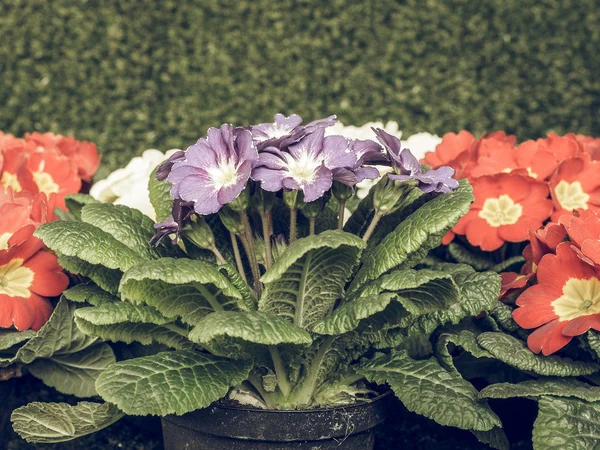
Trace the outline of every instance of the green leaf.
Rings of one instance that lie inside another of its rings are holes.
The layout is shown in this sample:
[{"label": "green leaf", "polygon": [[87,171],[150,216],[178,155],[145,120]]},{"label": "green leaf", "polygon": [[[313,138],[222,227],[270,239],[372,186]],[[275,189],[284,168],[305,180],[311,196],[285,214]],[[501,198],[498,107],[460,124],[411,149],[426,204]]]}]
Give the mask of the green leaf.
[{"label": "green leaf", "polygon": [[599,359],[600,357],[600,333],[594,330],[590,330],[586,335],[587,341],[592,351],[596,354]]},{"label": "green leaf", "polygon": [[75,315],[94,325],[107,325],[126,322],[135,323],[150,323],[159,325],[163,325],[173,320],[165,317],[153,307],[142,305],[137,305],[127,302],[115,302],[113,303],[106,303],[99,306],[83,308],[76,311]]},{"label": "green leaf", "polygon": [[242,295],[225,276],[219,271],[217,267],[207,262],[187,259],[162,258],[157,260],[143,262],[126,272],[121,281],[120,289],[122,299],[138,303],[143,302],[155,308],[168,318],[180,318],[185,322],[192,325],[196,324],[209,313],[220,309],[235,310],[245,305]]},{"label": "green leaf", "polygon": [[69,441],[95,432],[107,427],[122,418],[124,414],[114,405],[107,403],[80,402],[73,406],[66,403],[49,403],[33,402],[13,410],[11,417],[13,428],[22,438],[31,443],[56,443]]},{"label": "green leaf", "polygon": [[441,365],[446,369],[452,371],[457,371],[454,365],[453,359],[448,348],[449,343],[459,347],[466,351],[476,358],[487,358],[494,359],[493,355],[479,345],[477,341],[477,336],[473,331],[465,329],[460,330],[448,329],[439,334],[436,346],[436,356]]},{"label": "green leaf", "polygon": [[6,350],[14,346],[30,339],[37,334],[32,330],[28,330],[20,331],[8,329],[0,329],[0,351]]},{"label": "green leaf", "polygon": [[599,370],[600,366],[592,362],[576,361],[569,358],[564,358],[557,356],[545,356],[534,354],[529,350],[524,342],[510,335],[499,332],[486,332],[479,335],[477,338],[478,343],[492,354],[495,358],[520,370],[529,371],[546,376],[579,376],[591,374]]},{"label": "green leaf", "polygon": [[156,179],[156,173],[158,166],[156,167],[150,175],[148,186],[149,196],[150,201],[155,211],[157,223],[164,221],[171,215],[173,204],[173,199],[171,196],[170,191],[171,185],[166,180],[160,181]]},{"label": "green leaf", "polygon": [[146,323],[131,323],[127,322],[109,325],[95,325],[76,316],[75,320],[78,327],[86,335],[98,337],[104,340],[115,342],[123,342],[127,344],[138,342],[144,345],[149,345],[153,343],[159,343],[178,350],[187,350],[197,347],[187,339],[187,333],[181,328],[170,325],[158,325]]},{"label": "green leaf", "polygon": [[66,196],[65,197],[65,203],[69,211],[77,220],[81,220],[81,211],[84,206],[90,204],[95,204],[100,202],[88,194],[71,194]]},{"label": "green leaf", "polygon": [[471,430],[472,434],[481,442],[486,444],[495,449],[500,450],[510,450],[510,443],[502,428],[495,427],[491,430],[487,431],[477,431]]},{"label": "green leaf", "polygon": [[477,254],[472,252],[462,245],[456,242],[451,242],[447,247],[448,252],[453,259],[462,264],[466,264],[475,268],[476,270],[481,271],[490,270],[494,266],[494,262],[484,256],[486,254]]},{"label": "green leaf", "polygon": [[379,384],[387,383],[408,409],[412,411],[430,418],[442,425],[453,426],[467,430],[488,431],[502,426],[500,420],[489,407],[486,402],[478,399],[477,390],[467,381],[458,374],[444,370],[434,358],[423,360],[415,360],[411,358],[404,352],[394,352],[389,355],[378,353],[370,360],[365,362],[357,369],[358,373],[363,375],[371,382]]},{"label": "green leaf", "polygon": [[59,255],[58,261],[61,267],[70,272],[76,274],[89,278],[102,289],[112,294],[117,294],[122,272],[119,270],[109,269],[100,265],[91,264],[79,258],[60,254]]},{"label": "green leaf", "polygon": [[79,218],[69,212],[64,210],[60,208],[54,208],[54,215],[59,219],[57,220],[72,221],[76,221],[80,220]]},{"label": "green leaf", "polygon": [[155,231],[153,227],[154,223],[152,220],[140,211],[126,206],[105,203],[87,205],[82,209],[81,216],[82,221],[94,226],[111,235],[119,241],[131,249],[137,252],[145,259],[157,259],[159,255],[155,248],[149,243],[154,235]]},{"label": "green leaf", "polygon": [[490,385],[481,390],[479,394],[480,398],[492,398],[503,399],[515,397],[523,397],[536,399],[543,396],[570,397],[575,397],[588,402],[595,402],[600,401],[600,387],[593,386],[573,378],[567,378],[544,377],[537,379],[524,381],[516,384],[508,383],[499,383]]},{"label": "green leaf", "polygon": [[189,333],[189,340],[201,344],[207,344],[220,338],[236,338],[248,342],[265,345],[291,344],[306,345],[312,342],[310,334],[303,329],[276,315],[258,311],[235,312],[231,311],[218,311],[207,316]]},{"label": "green leaf", "polygon": [[533,445],[535,450],[591,450],[600,448],[600,409],[600,402],[589,403],[573,399],[550,397],[543,397],[538,401],[539,409],[537,418],[534,424],[533,435]]},{"label": "green leaf", "polygon": [[473,198],[471,187],[466,180],[461,180],[459,188],[454,192],[440,195],[425,204],[401,223],[371,252],[363,260],[363,264],[351,285],[349,293],[357,291],[366,283],[377,278],[392,269],[409,269],[415,266],[433,248],[438,246],[446,232],[456,224],[461,216],[467,213]]},{"label": "green leaf", "polygon": [[490,270],[494,271],[498,273],[509,271],[509,269],[514,269],[511,271],[519,271],[525,261],[523,256],[518,255],[507,259],[493,266]]},{"label": "green leaf", "polygon": [[252,361],[236,361],[229,359],[191,351],[169,351],[151,356],[122,361],[112,365],[100,375],[96,383],[96,389],[105,400],[115,404],[127,414],[140,415],[153,414],[163,416],[170,414],[182,414],[209,406],[213,402],[225,396],[231,387],[240,383],[246,379],[252,366]]},{"label": "green leaf", "polygon": [[374,214],[373,197],[373,188],[365,198],[361,200],[356,209],[348,219],[348,220],[344,226],[344,231],[345,231],[358,236],[362,236],[366,230]]},{"label": "green leaf", "polygon": [[500,276],[493,272],[470,272],[461,270],[453,274],[453,278],[460,291],[460,296],[459,301],[449,306],[447,309],[420,316],[409,326],[409,334],[429,334],[441,325],[448,324],[458,324],[463,318],[475,316],[494,307],[498,302],[498,296],[500,291],[501,281]]},{"label": "green leaf", "polygon": [[90,397],[96,395],[95,388],[95,381],[99,374],[116,361],[113,351],[107,344],[100,344],[85,349],[75,353],[55,355],[48,359],[37,359],[29,365],[28,369],[32,375],[40,379],[47,385],[53,387],[63,394],[68,394],[80,397]]},{"label": "green leaf", "polygon": [[288,318],[300,327],[310,329],[314,323],[329,313],[334,303],[342,297],[346,281],[351,276],[353,267],[358,263],[360,253],[365,244],[361,239],[348,233],[336,230],[328,230],[316,236],[299,239],[288,247],[261,279],[265,285],[265,291],[259,303],[259,309]]},{"label": "green leaf", "polygon": [[67,256],[77,257],[91,264],[100,265],[112,269],[126,270],[143,260],[139,254],[122,243],[110,234],[92,225],[82,222],[56,221],[43,224],[36,230],[35,236],[41,239],[51,249]]},{"label": "green leaf", "polygon": [[243,302],[240,306],[245,306],[241,309],[250,310],[257,310],[257,302],[256,295],[248,285],[241,277],[237,269],[228,263],[218,266],[218,269],[223,273],[225,273],[232,284],[241,294]]},{"label": "green leaf", "polygon": [[94,283],[81,283],[70,288],[63,292],[63,295],[69,300],[75,302],[86,302],[95,306],[108,303],[121,302],[118,297],[107,292]]}]

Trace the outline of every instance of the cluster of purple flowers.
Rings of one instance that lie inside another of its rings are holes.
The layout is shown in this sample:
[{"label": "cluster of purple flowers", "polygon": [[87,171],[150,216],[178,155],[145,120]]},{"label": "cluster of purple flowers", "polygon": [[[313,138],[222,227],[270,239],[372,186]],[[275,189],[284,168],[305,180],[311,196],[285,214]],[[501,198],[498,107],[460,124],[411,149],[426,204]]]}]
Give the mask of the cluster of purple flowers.
[{"label": "cluster of purple flowers", "polygon": [[[387,175],[394,180],[416,180],[422,192],[448,192],[459,185],[453,178],[454,170],[448,167],[423,172],[417,159],[406,149],[401,149],[400,140],[381,129],[373,129],[380,143],[370,140],[351,140],[339,135],[325,136],[325,129],[336,123],[336,117],[332,116],[302,125],[302,118],[296,114],[286,117],[277,113],[273,123],[266,123],[240,129],[226,124],[218,128],[209,128],[206,138],[202,138],[184,152],[177,152],[157,170],[157,179],[165,179],[172,185],[171,193],[180,211],[183,204],[201,216],[215,213],[238,197],[250,180],[255,180],[264,191],[297,190],[302,191],[305,203],[320,199],[331,187],[334,180],[351,188],[364,179],[374,179],[380,176],[379,171],[371,165],[391,165],[394,172]],[[178,219],[163,224],[174,226]]]}]

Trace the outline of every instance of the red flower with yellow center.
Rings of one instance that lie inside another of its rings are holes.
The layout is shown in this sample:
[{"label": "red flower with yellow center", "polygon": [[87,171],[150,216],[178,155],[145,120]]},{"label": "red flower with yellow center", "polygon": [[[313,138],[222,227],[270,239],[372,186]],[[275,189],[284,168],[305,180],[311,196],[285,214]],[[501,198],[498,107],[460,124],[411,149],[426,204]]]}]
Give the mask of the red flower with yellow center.
[{"label": "red flower with yellow center", "polygon": [[559,218],[559,223],[563,225],[572,243],[573,249],[581,260],[600,270],[600,213],[592,210],[580,210],[572,215],[564,215]]},{"label": "red flower with yellow center", "polygon": [[455,169],[455,179],[468,178],[477,158],[476,150],[477,140],[470,132],[464,130],[457,133],[448,133],[444,135],[442,141],[433,152],[428,152],[423,160],[423,163],[429,165],[433,170],[445,165],[450,166]]},{"label": "red flower with yellow center", "polygon": [[552,210],[552,202],[548,198],[548,188],[546,183],[539,182],[529,177],[516,174],[499,174],[497,175],[480,177],[472,181],[473,191],[475,199],[469,212],[461,218],[453,230],[457,234],[465,235],[471,245],[480,247],[485,251],[492,251],[497,249],[505,242],[520,242],[528,239],[528,229],[538,229],[549,216]]},{"label": "red flower with yellow center", "polygon": [[600,330],[600,271],[582,261],[568,242],[563,242],[556,248],[556,254],[547,254],[542,258],[537,271],[537,284],[525,290],[516,301],[518,308],[513,311],[513,319],[522,327],[528,329],[538,328],[528,336],[528,346],[535,353],[551,354],[559,350],[569,343],[573,337],[584,333],[591,329]]},{"label": "red flower with yellow center", "polygon": [[557,221],[559,217],[565,214],[569,214],[578,209],[591,209],[596,210],[600,209],[600,161],[592,161],[588,155],[584,155],[574,158],[568,159],[561,163],[550,181],[550,190],[555,207],[555,211],[552,215],[552,220]]}]

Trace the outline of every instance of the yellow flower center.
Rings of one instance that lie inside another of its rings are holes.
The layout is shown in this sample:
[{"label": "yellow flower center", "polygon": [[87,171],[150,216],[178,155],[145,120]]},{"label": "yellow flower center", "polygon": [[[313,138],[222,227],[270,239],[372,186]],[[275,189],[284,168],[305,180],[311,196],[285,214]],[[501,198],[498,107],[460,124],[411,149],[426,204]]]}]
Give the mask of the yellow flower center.
[{"label": "yellow flower center", "polygon": [[321,163],[320,158],[312,158],[310,153],[307,151],[301,151],[301,156],[298,160],[292,157],[288,158],[288,170],[292,178],[294,178],[299,184],[310,183],[314,180],[316,172]]},{"label": "yellow flower center", "polygon": [[0,294],[4,294],[13,297],[23,297],[28,298],[32,295],[29,289],[34,279],[34,273],[31,269],[21,266],[24,260],[19,258],[14,258],[11,261],[4,265],[0,266]]},{"label": "yellow flower center", "polygon": [[569,183],[562,179],[556,186],[554,192],[557,199],[562,208],[566,210],[587,209],[588,207],[587,203],[590,197],[587,193],[583,191],[580,181],[574,181],[573,183]]},{"label": "yellow flower center", "polygon": [[12,188],[14,192],[18,192],[22,191],[22,188],[17,178],[17,175],[4,171],[0,180],[0,184],[4,185],[3,186]]},{"label": "yellow flower center", "polygon": [[43,172],[33,172],[33,177],[34,181],[38,187],[39,191],[48,195],[54,193],[59,193],[60,186],[56,183],[54,181],[52,177],[49,173]]},{"label": "yellow flower center", "polygon": [[235,165],[234,161],[229,160],[223,161],[222,159],[216,167],[212,167],[207,170],[212,180],[216,190],[232,185],[236,183],[238,179],[238,172]]},{"label": "yellow flower center", "polygon": [[4,250],[8,249],[8,242],[11,237],[12,237],[12,233],[6,232],[1,234],[0,235],[0,250]]},{"label": "yellow flower center", "polygon": [[506,225],[511,225],[517,223],[522,214],[523,208],[519,203],[515,203],[510,196],[504,194],[496,198],[489,198],[485,200],[482,210],[479,213],[479,217],[485,219],[490,226],[495,227]]},{"label": "yellow flower center", "polygon": [[551,304],[555,313],[559,317],[559,321],[569,321],[584,316],[600,313],[600,280],[596,278],[584,279],[571,278],[565,284],[562,289],[563,295],[552,302]]},{"label": "yellow flower center", "polygon": [[537,178],[537,174],[534,172],[533,171],[530,167],[527,167],[527,171],[529,176],[533,178]]}]

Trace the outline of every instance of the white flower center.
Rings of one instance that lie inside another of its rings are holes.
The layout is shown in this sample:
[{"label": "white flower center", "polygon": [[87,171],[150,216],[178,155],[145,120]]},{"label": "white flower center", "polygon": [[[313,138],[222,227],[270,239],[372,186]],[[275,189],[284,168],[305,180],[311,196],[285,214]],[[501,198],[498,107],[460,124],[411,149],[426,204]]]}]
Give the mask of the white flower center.
[{"label": "white flower center", "polygon": [[563,295],[552,302],[551,304],[555,313],[559,317],[559,321],[569,321],[584,316],[600,313],[600,280],[596,278],[584,279],[570,278],[565,284],[562,289]]},{"label": "white flower center", "polygon": [[0,250],[4,250],[8,249],[8,242],[11,237],[12,237],[12,233],[6,232],[1,234],[0,235]]},{"label": "white flower center", "polygon": [[217,166],[215,167],[208,168],[207,171],[211,177],[215,188],[217,191],[223,187],[227,187],[232,185],[236,183],[239,175],[234,161],[230,160],[221,160]]},{"label": "white flower center", "polygon": [[517,223],[522,214],[523,208],[519,203],[515,203],[510,196],[504,194],[496,198],[489,198],[485,200],[482,210],[478,214],[481,218],[485,219],[490,226],[495,227],[506,225],[511,225]]},{"label": "white flower center", "polygon": [[569,183],[562,179],[556,186],[554,192],[557,199],[562,208],[566,210],[587,209],[588,207],[587,203],[591,197],[585,192],[584,192],[580,182],[576,181]]},{"label": "white flower center", "polygon": [[297,182],[301,184],[306,183],[312,183],[316,175],[316,171],[322,162],[322,158],[313,158],[311,154],[306,150],[300,151],[301,157],[297,159],[290,155],[287,159],[288,170],[292,178]]},{"label": "white flower center", "polygon": [[0,294],[7,295],[13,297],[23,297],[28,298],[32,295],[29,289],[33,281],[35,273],[31,269],[24,267],[22,267],[23,259],[15,258],[4,265],[0,266]]},{"label": "white flower center", "polygon": [[52,177],[49,173],[43,172],[33,172],[33,177],[34,181],[38,187],[39,191],[48,195],[52,193],[59,193],[60,186],[56,183],[54,181]]},{"label": "white flower center", "polygon": [[18,192],[22,191],[22,188],[19,182],[16,174],[13,174],[5,171],[2,175],[0,182],[3,186],[12,188],[14,192]]}]

